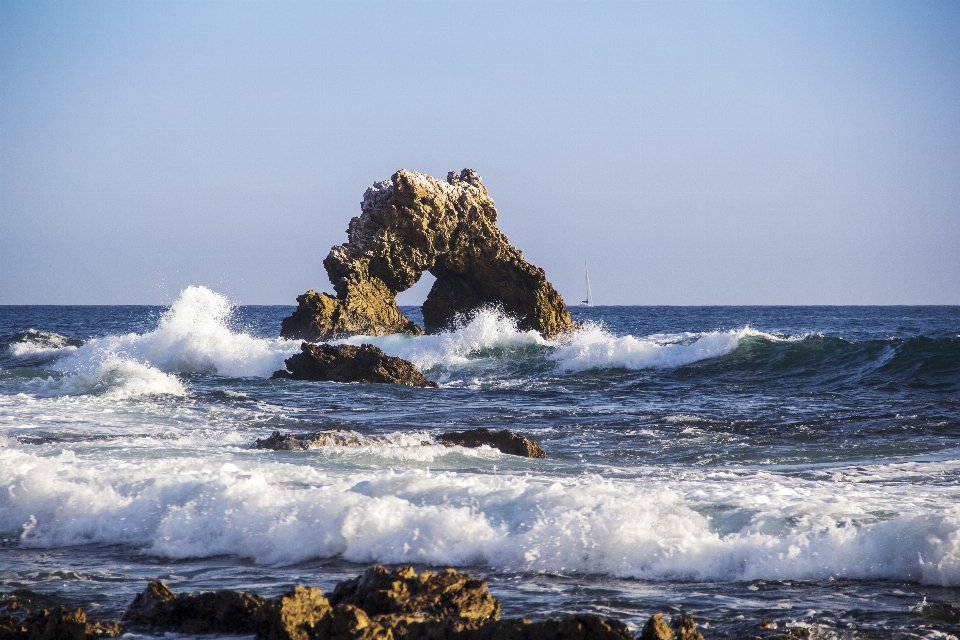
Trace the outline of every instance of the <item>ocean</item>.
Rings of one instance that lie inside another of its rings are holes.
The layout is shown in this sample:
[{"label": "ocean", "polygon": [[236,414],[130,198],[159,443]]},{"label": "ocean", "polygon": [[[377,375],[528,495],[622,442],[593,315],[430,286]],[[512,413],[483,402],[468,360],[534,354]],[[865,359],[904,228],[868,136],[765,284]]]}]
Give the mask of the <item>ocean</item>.
[{"label": "ocean", "polygon": [[[487,581],[509,617],[542,618],[568,612],[596,613],[625,621],[636,633],[655,611],[692,615],[707,638],[748,637],[762,619],[810,629],[815,638],[946,638],[960,635],[960,307],[572,307],[579,330],[552,342],[518,328],[494,310],[483,310],[448,334],[348,339],[349,344],[371,343],[415,363],[440,389],[269,379],[300,344],[276,337],[289,306],[238,306],[206,287],[188,287],[170,306],[0,306],[0,593],[26,589],[84,607],[92,617],[117,617],[149,579],[164,579],[176,592],[234,588],[273,595],[297,583],[328,589],[375,563],[423,568],[457,567]],[[540,442],[550,457],[542,460],[437,444],[441,432],[482,427],[513,430]],[[371,445],[282,452],[250,449],[257,437],[344,428],[378,439]],[[419,322],[418,308],[402,310]]]}]

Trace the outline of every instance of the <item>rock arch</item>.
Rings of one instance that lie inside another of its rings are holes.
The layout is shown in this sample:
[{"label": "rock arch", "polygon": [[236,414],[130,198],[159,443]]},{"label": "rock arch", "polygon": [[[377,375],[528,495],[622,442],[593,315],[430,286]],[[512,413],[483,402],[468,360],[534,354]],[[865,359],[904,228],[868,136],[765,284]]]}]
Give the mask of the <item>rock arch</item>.
[{"label": "rock arch", "polygon": [[449,172],[446,182],[414,171],[400,170],[387,181],[376,183],[365,191],[360,216],[350,219],[347,243],[333,247],[323,263],[337,296],[309,291],[297,298],[298,309],[282,322],[281,337],[320,341],[354,335],[383,335],[400,332],[418,335],[425,331],[400,312],[395,296],[414,285],[425,270],[437,278],[422,307],[425,329],[431,333],[448,328],[457,317],[487,305],[495,305],[516,319],[520,328],[537,330],[547,338],[571,329],[572,320],[559,293],[549,283],[543,270],[529,263],[496,226],[498,212],[480,178],[473,170],[465,169],[459,173]]}]

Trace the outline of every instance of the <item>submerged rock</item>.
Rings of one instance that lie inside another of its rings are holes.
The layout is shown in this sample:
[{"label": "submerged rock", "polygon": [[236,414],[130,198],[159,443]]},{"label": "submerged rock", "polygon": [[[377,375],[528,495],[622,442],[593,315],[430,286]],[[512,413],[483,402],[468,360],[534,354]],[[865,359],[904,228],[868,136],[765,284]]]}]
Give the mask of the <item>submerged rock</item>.
[{"label": "submerged rock", "polygon": [[486,445],[511,455],[536,458],[547,458],[547,454],[537,442],[508,430],[504,430],[492,432],[484,427],[471,430],[459,432],[446,432],[440,436],[440,441],[445,444],[474,448]]},{"label": "submerged rock", "polygon": [[264,598],[258,595],[226,590],[222,591],[175,595],[163,582],[153,581],[133,601],[124,614],[124,620],[157,629],[188,634],[221,633],[252,633],[254,615],[264,602]]},{"label": "submerged rock", "polygon": [[297,298],[297,311],[282,321],[282,337],[317,341],[352,335],[421,334],[424,330],[403,315],[396,303],[396,294],[414,285],[426,270],[437,278],[422,308],[425,328],[430,333],[446,329],[458,318],[483,307],[494,306],[516,319],[521,329],[538,331],[547,338],[569,330],[574,325],[563,301],[540,268],[531,265],[496,226],[498,212],[479,176],[471,169],[449,173],[446,181],[402,169],[387,181],[376,183],[365,192],[360,215],[350,220],[347,243],[334,247],[323,262],[337,296],[309,291]]},{"label": "submerged rock", "polygon": [[276,371],[272,377],[302,380],[313,380],[343,382],[392,383],[423,387],[438,387],[436,383],[425,378],[415,365],[405,360],[388,355],[374,345],[366,344],[359,346],[347,345],[311,344],[305,341],[301,346],[301,353],[296,354],[285,360],[286,370]]},{"label": "submerged rock", "polygon": [[331,430],[327,431],[320,431],[304,434],[282,434],[278,431],[274,431],[267,439],[257,439],[251,448],[256,449],[285,450],[289,451],[302,450],[325,446],[359,446],[385,443],[383,439],[362,436],[352,431],[338,430]]}]

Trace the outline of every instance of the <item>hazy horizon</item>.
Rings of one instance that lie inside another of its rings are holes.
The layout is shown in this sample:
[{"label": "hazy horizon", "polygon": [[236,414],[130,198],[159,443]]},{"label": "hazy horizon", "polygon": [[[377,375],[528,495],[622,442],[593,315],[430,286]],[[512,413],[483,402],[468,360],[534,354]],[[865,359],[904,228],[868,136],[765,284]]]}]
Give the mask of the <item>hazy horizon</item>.
[{"label": "hazy horizon", "polygon": [[[956,305],[960,301],[960,5],[954,2],[321,2],[77,3],[0,1],[0,304],[169,304],[186,285],[204,285],[240,304],[291,304],[307,289],[332,290],[321,263],[331,246],[342,243],[366,187],[404,167],[439,177],[468,166],[479,172],[499,210],[499,226],[532,263],[543,268],[569,306],[584,298],[584,263],[588,264],[596,305]],[[425,281],[399,298],[400,304],[418,304],[427,293]]]}]

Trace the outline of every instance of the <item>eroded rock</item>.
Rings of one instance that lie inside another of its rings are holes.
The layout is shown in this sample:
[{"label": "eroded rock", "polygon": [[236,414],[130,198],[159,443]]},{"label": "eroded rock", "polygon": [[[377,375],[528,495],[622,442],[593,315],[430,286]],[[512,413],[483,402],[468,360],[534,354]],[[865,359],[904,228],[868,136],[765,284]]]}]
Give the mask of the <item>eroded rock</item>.
[{"label": "eroded rock", "polygon": [[371,616],[386,615],[415,615],[433,619],[456,618],[480,622],[499,619],[501,607],[498,601],[488,592],[486,583],[474,579],[469,575],[450,568],[436,574],[426,570],[418,575],[410,566],[400,567],[392,571],[376,564],[357,578],[339,583],[330,597],[331,604],[349,604],[359,607]]},{"label": "eroded rock", "polygon": [[258,595],[226,590],[193,594],[175,595],[162,581],[150,582],[144,591],[136,597],[124,614],[124,620],[140,625],[187,634],[220,633],[252,633],[254,629],[254,615],[264,602],[264,598]]},{"label": "eroded rock", "polygon": [[563,301],[541,269],[530,264],[497,227],[497,210],[479,176],[468,168],[459,173],[451,172],[445,181],[415,172],[400,169],[390,180],[374,184],[364,193],[360,216],[350,219],[347,243],[334,247],[323,262],[337,296],[310,291],[297,298],[298,309],[282,322],[281,337],[318,341],[353,335],[383,335],[400,332],[417,335],[424,331],[400,312],[395,296],[414,285],[426,270],[437,278],[422,308],[425,328],[430,333],[446,329],[458,318],[483,307],[497,307],[517,320],[520,329],[538,331],[547,338],[569,330],[574,325]]},{"label": "eroded rock", "polygon": [[277,378],[342,382],[391,383],[422,387],[438,387],[436,383],[425,378],[415,365],[405,360],[388,355],[374,345],[366,344],[360,346],[348,345],[313,344],[304,341],[301,346],[301,353],[296,354],[285,360],[286,370],[276,371],[272,377]]},{"label": "eroded rock", "polygon": [[303,450],[325,446],[360,446],[374,444],[382,444],[386,441],[380,438],[366,437],[351,431],[339,430],[328,430],[302,434],[282,434],[278,431],[274,431],[269,438],[257,439],[251,448],[256,449],[265,449],[281,451]]},{"label": "eroded rock", "polygon": [[70,610],[62,606],[53,606],[49,608],[34,608],[29,597],[23,603],[15,597],[2,599],[2,609],[5,613],[0,616],[0,640],[95,640],[121,636],[125,631],[118,622],[89,620],[82,609]]},{"label": "eroded rock", "polygon": [[647,622],[638,640],[704,640],[703,636],[696,629],[696,624],[693,618],[681,615],[674,616],[668,626],[661,613],[655,613]]},{"label": "eroded rock", "polygon": [[312,636],[313,626],[331,613],[332,609],[329,602],[318,588],[297,586],[290,591],[275,598],[266,601],[256,614],[254,620],[257,640],[309,640]]},{"label": "eroded rock", "polygon": [[448,445],[456,445],[474,448],[486,445],[511,455],[536,458],[547,458],[547,454],[537,442],[508,430],[502,430],[493,432],[485,428],[479,428],[471,430],[456,432],[446,432],[439,437],[442,443]]}]

